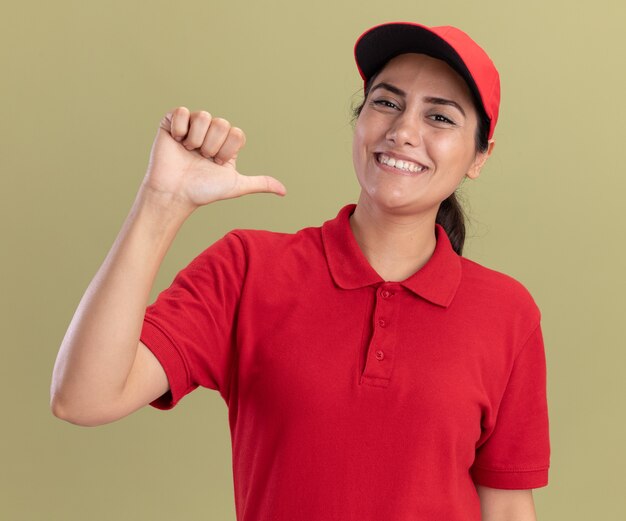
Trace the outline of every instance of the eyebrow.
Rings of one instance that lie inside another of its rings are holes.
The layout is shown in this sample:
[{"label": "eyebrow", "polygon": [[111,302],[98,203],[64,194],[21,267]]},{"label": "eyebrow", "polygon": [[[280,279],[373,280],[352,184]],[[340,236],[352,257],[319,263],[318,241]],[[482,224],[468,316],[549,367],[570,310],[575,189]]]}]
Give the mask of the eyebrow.
[{"label": "eyebrow", "polygon": [[[465,112],[461,106],[455,101],[438,97],[428,96],[423,99],[426,103],[429,103],[439,105],[446,105],[454,107],[462,113],[465,118],[466,116]],[[406,97],[406,92],[399,88],[389,83],[385,82],[380,82],[371,88],[370,93],[377,89],[381,88],[389,91],[397,95],[402,97]]]}]

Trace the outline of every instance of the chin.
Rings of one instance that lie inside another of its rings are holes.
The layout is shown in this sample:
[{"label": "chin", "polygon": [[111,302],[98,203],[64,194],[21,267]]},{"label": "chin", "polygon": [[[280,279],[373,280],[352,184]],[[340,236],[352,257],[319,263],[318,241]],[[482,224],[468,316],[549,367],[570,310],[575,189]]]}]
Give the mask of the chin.
[{"label": "chin", "polygon": [[370,193],[367,198],[369,199],[368,204],[384,212],[404,215],[421,213],[425,210],[420,207],[419,203],[412,199],[399,195],[387,194],[389,195],[375,194]]}]

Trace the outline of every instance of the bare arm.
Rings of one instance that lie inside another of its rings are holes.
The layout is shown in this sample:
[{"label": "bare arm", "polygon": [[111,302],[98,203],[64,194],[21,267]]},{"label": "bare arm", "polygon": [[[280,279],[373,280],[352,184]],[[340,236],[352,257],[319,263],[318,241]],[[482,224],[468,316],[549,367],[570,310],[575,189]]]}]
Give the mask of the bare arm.
[{"label": "bare arm", "polygon": [[186,107],[179,107],[163,118],[151,152],[150,165],[133,205],[110,251],[82,297],[60,347],[52,375],[51,408],[55,416],[73,423],[89,426],[111,422],[127,415],[157,398],[170,388],[164,371],[155,357],[139,340],[149,294],[164,257],[181,225],[197,207],[219,200],[256,192],[272,192],[283,196],[286,190],[281,183],[269,176],[243,176],[236,171],[235,161],[239,150],[245,143],[244,133],[221,118],[213,118],[205,111],[190,114]]},{"label": "bare arm", "polygon": [[169,387],[165,374],[153,355],[143,352],[141,358],[147,367],[137,367],[143,374],[141,385],[133,390],[132,396],[122,399],[127,378],[138,354],[139,340],[145,309],[154,280],[165,255],[184,219],[184,215],[176,213],[164,200],[161,204],[144,193],[140,193],[110,251],[82,297],[64,338],[54,367],[51,394],[51,403],[54,414],[73,423],[92,425],[109,422],[128,414],[166,392]]},{"label": "bare arm", "polygon": [[537,521],[532,493],[532,489],[522,490],[511,490],[499,489],[477,485],[477,490],[479,495],[481,507],[481,515],[482,521]]}]

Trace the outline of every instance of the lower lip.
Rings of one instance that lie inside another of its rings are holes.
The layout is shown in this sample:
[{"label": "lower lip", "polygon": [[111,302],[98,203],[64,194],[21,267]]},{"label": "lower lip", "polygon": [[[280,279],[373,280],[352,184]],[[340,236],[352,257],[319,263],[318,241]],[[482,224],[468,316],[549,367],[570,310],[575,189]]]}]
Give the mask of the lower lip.
[{"label": "lower lip", "polygon": [[423,170],[415,172],[405,171],[382,163],[378,160],[378,156],[376,153],[374,156],[374,160],[377,166],[383,170],[390,173],[414,177],[425,173],[428,169]]}]

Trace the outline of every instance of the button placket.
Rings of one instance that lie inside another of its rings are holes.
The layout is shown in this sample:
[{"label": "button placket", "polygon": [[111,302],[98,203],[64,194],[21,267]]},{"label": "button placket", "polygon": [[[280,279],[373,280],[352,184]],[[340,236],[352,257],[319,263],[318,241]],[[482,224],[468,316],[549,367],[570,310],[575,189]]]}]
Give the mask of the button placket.
[{"label": "button placket", "polygon": [[393,318],[398,304],[396,295],[397,290],[392,287],[383,285],[376,291],[376,302],[374,310],[374,327],[372,337],[369,344],[365,367],[361,379],[361,383],[377,386],[387,387],[389,381],[393,364],[395,337],[393,327],[394,323]]}]

